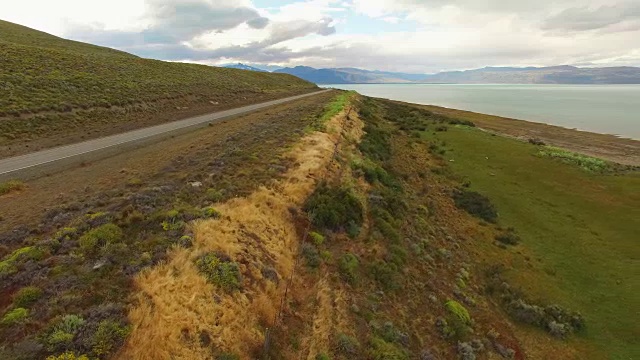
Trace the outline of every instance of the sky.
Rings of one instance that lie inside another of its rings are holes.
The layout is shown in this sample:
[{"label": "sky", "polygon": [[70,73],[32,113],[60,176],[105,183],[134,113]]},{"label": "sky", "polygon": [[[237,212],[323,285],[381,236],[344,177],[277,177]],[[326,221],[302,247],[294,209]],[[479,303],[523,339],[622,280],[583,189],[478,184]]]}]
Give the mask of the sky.
[{"label": "sky", "polygon": [[63,37],[119,49],[144,57],[215,65],[225,63],[273,64],[279,66],[356,67],[365,69],[422,73],[479,68],[486,66],[548,66],[566,64],[580,66],[640,66],[640,0],[311,0],[21,0],[0,2],[0,18]]}]

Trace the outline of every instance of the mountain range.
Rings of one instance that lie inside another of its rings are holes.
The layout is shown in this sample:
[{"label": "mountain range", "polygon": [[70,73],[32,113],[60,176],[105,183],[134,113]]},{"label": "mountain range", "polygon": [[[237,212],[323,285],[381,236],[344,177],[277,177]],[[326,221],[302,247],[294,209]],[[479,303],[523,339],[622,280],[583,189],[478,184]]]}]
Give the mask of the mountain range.
[{"label": "mountain range", "polygon": [[[374,71],[352,68],[316,68],[304,66],[289,67],[274,70],[273,72],[290,74],[318,84],[355,84],[378,83],[441,83],[464,84],[485,84],[489,83],[500,84],[640,84],[640,67],[619,67],[581,68],[573,66],[563,65],[562,66],[540,67],[486,67],[479,69],[460,71],[450,71],[433,74],[423,74],[396,72]],[[255,66],[250,66],[242,64],[235,64],[226,66],[255,71],[266,71]]]}]

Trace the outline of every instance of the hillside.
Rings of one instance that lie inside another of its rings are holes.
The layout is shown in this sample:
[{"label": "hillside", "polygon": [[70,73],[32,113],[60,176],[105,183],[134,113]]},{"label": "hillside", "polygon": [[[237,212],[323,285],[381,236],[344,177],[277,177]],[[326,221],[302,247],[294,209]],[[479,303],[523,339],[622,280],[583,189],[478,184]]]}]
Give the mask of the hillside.
[{"label": "hillside", "polygon": [[313,90],[315,85],[290,75],[212,67],[203,65],[176,63],[145,59],[116,50],[64,39],[8,22],[0,21],[0,131],[0,157],[25,151],[26,140],[31,141],[30,150],[76,141],[82,138],[101,136],[151,124],[236,106],[242,103],[250,103]]},{"label": "hillside", "polygon": [[277,73],[287,73],[318,84],[343,84],[366,83],[407,83],[424,77],[425,75],[363,70],[354,68],[335,68],[319,69],[303,66],[299,66],[291,68],[285,68],[273,71]]},{"label": "hillside", "polygon": [[474,83],[483,84],[489,83],[504,84],[640,84],[640,68],[634,67],[579,68],[572,66],[537,67],[522,68],[502,67],[487,67],[480,69],[461,71],[444,72],[424,77],[420,82],[431,83],[465,83],[470,84]]}]

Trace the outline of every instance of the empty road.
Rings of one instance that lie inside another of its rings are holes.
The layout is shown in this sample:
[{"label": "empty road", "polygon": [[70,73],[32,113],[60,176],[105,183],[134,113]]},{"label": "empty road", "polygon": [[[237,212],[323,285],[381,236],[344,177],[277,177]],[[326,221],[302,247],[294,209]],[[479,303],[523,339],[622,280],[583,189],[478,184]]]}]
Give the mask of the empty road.
[{"label": "empty road", "polygon": [[84,161],[91,161],[110,156],[147,143],[205,126],[209,124],[271,106],[306,97],[320,94],[332,90],[322,90],[316,92],[255,104],[163,124],[105,137],[65,146],[57,147],[15,157],[0,159],[0,181],[6,181],[12,179],[21,179],[34,178],[64,169]]}]

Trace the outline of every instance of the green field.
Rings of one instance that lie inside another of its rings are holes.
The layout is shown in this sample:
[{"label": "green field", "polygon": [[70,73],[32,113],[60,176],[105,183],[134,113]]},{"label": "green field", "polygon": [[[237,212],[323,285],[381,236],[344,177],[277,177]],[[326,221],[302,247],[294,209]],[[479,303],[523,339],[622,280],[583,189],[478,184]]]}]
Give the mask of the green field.
[{"label": "green field", "polygon": [[[636,359],[640,353],[638,314],[640,307],[640,267],[638,263],[640,256],[640,172],[598,174],[579,164],[569,164],[560,159],[541,156],[541,149],[533,145],[494,135],[473,128],[457,126],[438,133],[424,133],[429,140],[443,145],[447,150],[444,156],[455,173],[470,181],[471,189],[488,196],[498,209],[500,226],[515,228],[522,238],[523,246],[533,253],[540,268],[540,277],[531,279],[527,282],[518,274],[519,268],[515,266],[508,276],[533,297],[548,303],[557,303],[579,311],[586,317],[587,329],[582,336],[611,359]],[[603,356],[594,354],[593,359]]]}]

